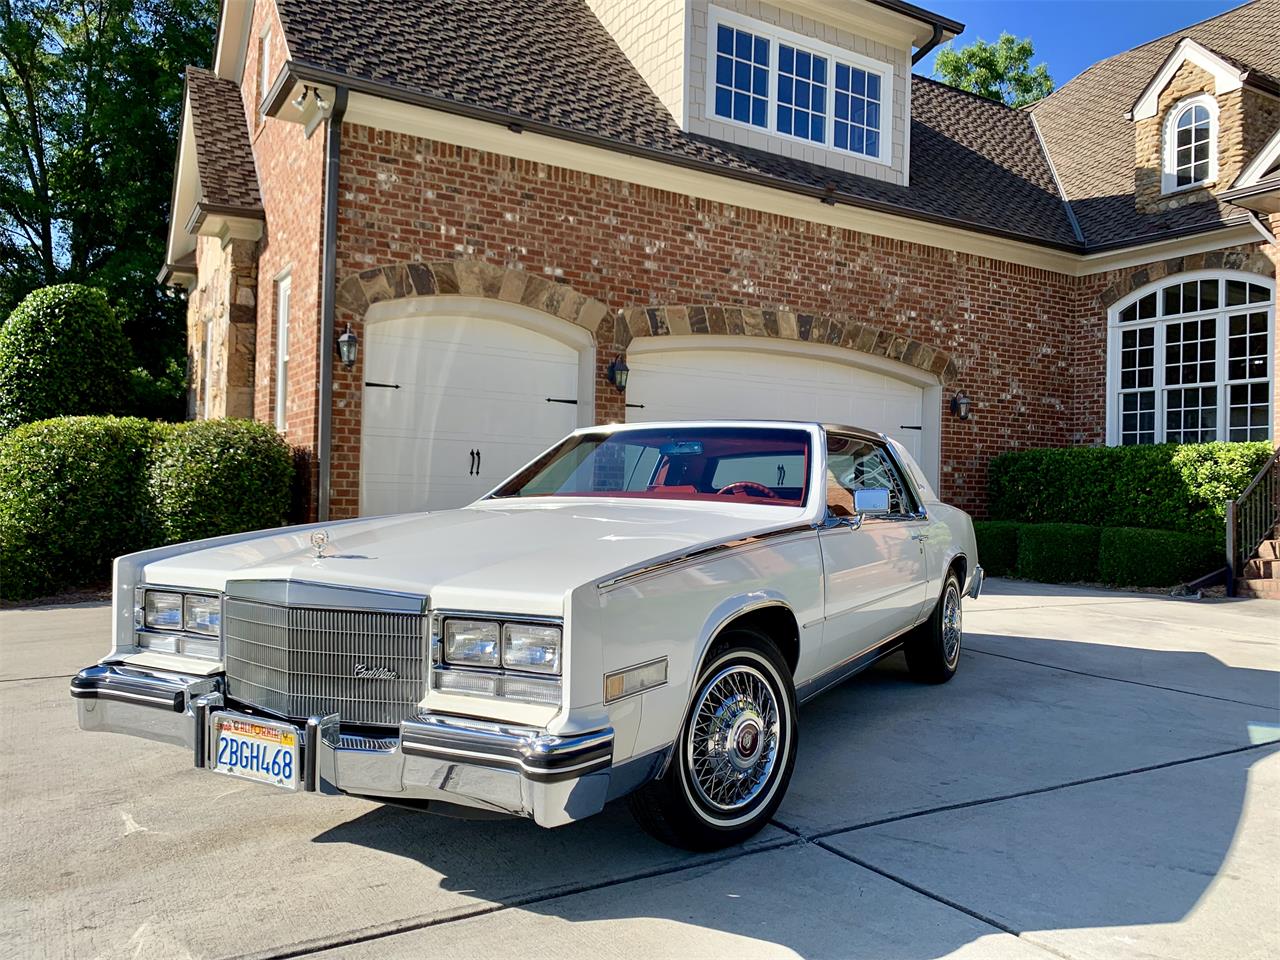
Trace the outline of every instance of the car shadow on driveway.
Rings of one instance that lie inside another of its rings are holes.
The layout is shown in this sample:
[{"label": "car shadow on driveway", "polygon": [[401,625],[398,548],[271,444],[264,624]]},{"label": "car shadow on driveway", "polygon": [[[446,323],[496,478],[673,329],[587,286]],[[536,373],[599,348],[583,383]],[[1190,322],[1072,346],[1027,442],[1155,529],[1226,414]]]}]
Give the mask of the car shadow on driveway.
[{"label": "car shadow on driveway", "polygon": [[[972,634],[958,676],[941,688],[913,684],[899,655],[801,708],[801,749],[792,785],[771,829],[751,849],[698,858],[673,851],[667,864],[628,871],[626,859],[651,840],[630,834],[619,803],[594,820],[546,832],[526,822],[454,822],[384,806],[316,836],[317,844],[355,844],[423,864],[423,882],[472,896],[479,914],[511,905],[522,909],[504,915],[534,955],[574,931],[563,924],[625,921],[627,938],[602,954],[691,955],[751,950],[750,942],[783,946],[799,955],[914,960],[946,956],[1002,931],[1018,933],[1177,924],[1219,883],[1258,899],[1256,920],[1273,939],[1275,883],[1265,879],[1277,841],[1265,841],[1266,857],[1232,848],[1243,828],[1252,768],[1272,753],[1278,722],[1275,708],[1185,692],[1196,676],[1232,672],[1232,688],[1260,689],[1280,682],[1280,673],[1229,667],[1204,653],[1143,651],[1141,681],[1134,681],[1130,648],[1025,637],[1029,662],[983,651],[985,637]],[[432,948],[454,942],[463,953],[502,953],[488,937],[501,929],[483,916],[434,927],[443,918],[424,914],[388,928],[350,935],[352,956],[391,956],[395,942],[430,927]],[[1022,956],[1024,945],[1005,936],[1003,946],[985,945],[981,956]],[[1275,816],[1261,800],[1248,808],[1253,816]],[[1163,675],[1180,678],[1174,690],[1160,684]]]}]

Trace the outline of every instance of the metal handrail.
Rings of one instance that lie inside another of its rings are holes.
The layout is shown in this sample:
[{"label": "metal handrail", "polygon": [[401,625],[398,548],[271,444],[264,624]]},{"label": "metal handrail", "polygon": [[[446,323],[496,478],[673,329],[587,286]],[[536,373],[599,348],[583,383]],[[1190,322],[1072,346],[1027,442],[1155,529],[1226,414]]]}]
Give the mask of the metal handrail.
[{"label": "metal handrail", "polygon": [[1228,589],[1233,592],[1235,578],[1239,576],[1248,560],[1280,522],[1280,448],[1269,459],[1239,497],[1226,503],[1226,534],[1227,560],[1232,570]]}]

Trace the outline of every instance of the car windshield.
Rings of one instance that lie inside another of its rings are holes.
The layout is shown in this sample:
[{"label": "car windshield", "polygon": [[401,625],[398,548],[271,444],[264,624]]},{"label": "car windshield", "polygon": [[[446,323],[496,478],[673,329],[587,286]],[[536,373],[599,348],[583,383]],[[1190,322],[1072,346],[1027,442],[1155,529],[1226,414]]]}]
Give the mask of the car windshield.
[{"label": "car windshield", "polygon": [[572,436],[495,491],[494,497],[589,496],[753,503],[783,506],[803,506],[807,490],[810,459],[810,433],[801,429],[734,427],[689,428],[641,429]]}]

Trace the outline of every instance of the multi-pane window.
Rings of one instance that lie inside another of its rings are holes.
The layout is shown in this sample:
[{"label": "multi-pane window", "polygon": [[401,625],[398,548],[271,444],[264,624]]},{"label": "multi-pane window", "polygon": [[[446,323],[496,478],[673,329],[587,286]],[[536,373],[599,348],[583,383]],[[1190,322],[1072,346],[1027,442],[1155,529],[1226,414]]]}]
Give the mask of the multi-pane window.
[{"label": "multi-pane window", "polygon": [[833,140],[835,148],[872,156],[880,156],[880,143],[881,79],[879,75],[838,62],[835,69],[834,118]]},{"label": "multi-pane window", "polygon": [[747,31],[718,23],[716,36],[714,112],[717,116],[763,128],[767,126],[769,69],[769,40]]},{"label": "multi-pane window", "polygon": [[1180,187],[1209,180],[1211,139],[1211,120],[1208,110],[1202,105],[1197,104],[1184,109],[1175,124],[1175,171],[1176,185]]},{"label": "multi-pane window", "polygon": [[1141,295],[1115,313],[1111,341],[1114,390],[1110,438],[1120,444],[1267,439],[1271,431],[1271,364],[1274,317],[1273,293],[1269,284],[1248,279],[1211,277],[1174,282]]},{"label": "multi-pane window", "polygon": [[844,153],[889,163],[890,108],[892,101],[892,66],[789,31],[712,7],[709,48],[712,71],[707,82],[711,116]]},{"label": "multi-pane window", "polygon": [[786,44],[780,44],[778,53],[777,132],[820,143],[825,141],[825,124],[827,112],[827,58]]}]

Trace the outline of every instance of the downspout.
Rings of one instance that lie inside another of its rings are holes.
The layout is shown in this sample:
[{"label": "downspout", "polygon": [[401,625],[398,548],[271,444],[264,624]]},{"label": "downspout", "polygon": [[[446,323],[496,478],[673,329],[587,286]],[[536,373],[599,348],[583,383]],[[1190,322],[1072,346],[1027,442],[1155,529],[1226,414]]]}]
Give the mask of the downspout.
[{"label": "downspout", "polygon": [[336,238],[339,191],[339,169],[342,122],[348,102],[348,89],[344,86],[337,86],[334,93],[334,102],[326,127],[325,194],[323,212],[323,238],[320,292],[322,323],[318,347],[319,394],[317,423],[318,433],[317,457],[318,485],[317,518],[321,522],[329,520],[331,489],[333,375],[333,356],[335,348]]},{"label": "downspout", "polygon": [[913,66],[929,54],[933,49],[937,47],[943,38],[944,30],[943,25],[934,22],[930,39],[913,54],[911,60]]}]

